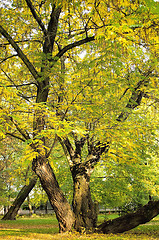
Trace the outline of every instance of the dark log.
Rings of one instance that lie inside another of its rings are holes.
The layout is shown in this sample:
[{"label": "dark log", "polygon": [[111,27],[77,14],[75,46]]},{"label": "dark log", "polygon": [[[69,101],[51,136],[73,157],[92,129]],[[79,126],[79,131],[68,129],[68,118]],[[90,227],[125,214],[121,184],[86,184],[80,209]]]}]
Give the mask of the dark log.
[{"label": "dark log", "polygon": [[98,232],[106,234],[107,233],[114,233],[114,234],[118,233],[122,233],[126,231],[130,230],[136,227],[141,224],[144,224],[152,219],[159,214],[159,201],[149,201],[148,204],[145,205],[137,210],[136,212],[127,214],[118,218],[111,220],[105,222],[98,226],[97,231]]}]

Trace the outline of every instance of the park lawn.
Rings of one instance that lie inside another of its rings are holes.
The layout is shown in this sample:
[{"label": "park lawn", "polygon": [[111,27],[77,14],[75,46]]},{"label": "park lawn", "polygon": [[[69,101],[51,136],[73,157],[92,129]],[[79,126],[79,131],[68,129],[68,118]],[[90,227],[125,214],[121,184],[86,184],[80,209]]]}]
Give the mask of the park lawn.
[{"label": "park lawn", "polygon": [[[137,239],[144,240],[148,240],[159,239],[159,216],[155,218],[150,222],[144,225],[142,225],[126,233],[120,234],[106,234],[108,235],[100,234],[84,234],[86,233],[80,234],[75,232],[71,233],[67,233],[61,234],[58,233],[58,224],[56,219],[54,215],[49,217],[41,217],[35,216],[31,218],[19,218],[15,221],[0,221],[0,240],[38,240],[94,240],[123,240],[139,240]],[[106,217],[104,215],[99,215],[99,223]],[[112,218],[117,217],[117,215],[108,215],[107,218]]]}]

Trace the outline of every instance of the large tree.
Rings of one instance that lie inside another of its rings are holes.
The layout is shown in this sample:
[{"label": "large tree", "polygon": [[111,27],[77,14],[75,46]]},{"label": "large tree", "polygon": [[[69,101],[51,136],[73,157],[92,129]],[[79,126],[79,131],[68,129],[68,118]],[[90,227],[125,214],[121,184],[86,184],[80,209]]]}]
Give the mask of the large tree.
[{"label": "large tree", "polygon": [[[78,231],[83,227],[89,228],[96,227],[96,208],[91,198],[89,183],[91,175],[96,165],[100,161],[102,154],[107,153],[111,145],[116,139],[118,148],[113,152],[117,156],[121,154],[126,161],[136,161],[132,151],[143,144],[147,152],[147,141],[141,141],[142,137],[150,137],[152,146],[155,140],[151,133],[155,134],[156,119],[150,117],[150,113],[155,114],[152,109],[158,101],[156,60],[157,56],[157,20],[156,13],[157,3],[150,1],[42,1],[33,2],[29,0],[16,1],[2,5],[1,12],[2,23],[0,29],[2,43],[0,46],[3,50],[1,54],[1,98],[0,113],[2,126],[1,133],[2,137],[9,135],[28,144],[33,170],[39,178],[43,188],[46,192],[58,218],[60,231],[69,231],[74,226]],[[61,190],[50,162],[50,157],[56,141],[60,142],[66,155],[69,165],[73,180],[73,210]],[[158,201],[147,206],[143,209],[155,207],[147,219],[144,214],[138,219],[139,214],[135,215],[138,225],[158,214]],[[123,134],[129,130],[132,138],[124,138]],[[107,226],[102,225],[99,229],[105,233]],[[119,232],[121,228],[116,227],[112,232]],[[129,226],[137,226],[130,222]],[[150,121],[154,124],[150,128]],[[148,107],[147,102],[152,106]]]}]

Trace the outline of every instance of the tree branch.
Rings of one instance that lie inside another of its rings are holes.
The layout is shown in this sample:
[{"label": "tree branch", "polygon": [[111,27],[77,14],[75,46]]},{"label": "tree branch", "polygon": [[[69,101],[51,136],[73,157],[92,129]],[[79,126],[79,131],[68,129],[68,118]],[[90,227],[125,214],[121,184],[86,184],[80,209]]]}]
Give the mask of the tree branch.
[{"label": "tree branch", "polygon": [[86,141],[87,137],[86,135],[84,138],[83,136],[80,140],[76,139],[75,140],[75,148],[76,146],[75,153],[75,157],[79,158],[80,157],[81,159],[81,151]]},{"label": "tree branch", "polygon": [[23,62],[27,67],[30,72],[34,78],[35,79],[37,80],[39,77],[38,73],[32,64],[23,52],[12,38],[4,28],[0,25],[0,32],[8,41],[12,46],[17,53],[19,57],[20,57]]},{"label": "tree branch", "polygon": [[1,70],[4,74],[9,80],[13,85],[15,88],[16,86],[14,82],[6,72],[0,67]]},{"label": "tree branch", "polygon": [[149,201],[147,204],[140,208],[135,212],[126,214],[127,215],[122,216],[112,220],[106,221],[97,227],[97,232],[106,234],[107,233],[114,233],[112,234],[121,233],[127,231],[136,227],[141,224],[144,224],[152,219],[159,214],[159,201]]},{"label": "tree branch", "polygon": [[[23,139],[19,137],[19,139],[21,139],[23,141],[31,139],[27,131],[25,129],[24,131],[21,129],[20,128],[16,122],[13,118],[12,116],[8,116],[8,114],[6,114],[4,118],[6,120],[10,120],[14,125],[18,131],[24,138],[25,139]],[[13,134],[11,133],[7,133],[8,134],[12,135],[10,134],[12,134],[13,137]],[[4,108],[0,107],[1,110],[4,110],[2,109]],[[15,135],[14,137],[16,137]]]},{"label": "tree branch", "polygon": [[52,151],[58,140],[57,136],[56,134],[52,145],[49,151],[46,156],[48,158],[50,155]]},{"label": "tree branch", "polygon": [[153,96],[151,96],[146,93],[142,96],[145,98],[150,99],[155,101],[155,103],[159,102],[159,98],[157,98]]},{"label": "tree branch", "polygon": [[[42,41],[38,40],[24,39],[26,40],[15,41],[15,43],[19,43],[28,42],[38,42],[42,44]],[[2,43],[1,45],[0,43],[0,47],[4,48],[6,46],[11,44],[9,43]]]},{"label": "tree branch", "polygon": [[[46,56],[46,58],[44,58],[42,59],[42,63],[41,72],[42,74],[47,71],[49,71],[45,69],[48,67],[48,60],[47,62],[46,59],[49,60],[52,55],[53,48],[57,31],[58,23],[59,18],[61,10],[60,8],[55,8],[55,6],[53,3],[49,24],[48,22],[47,36],[45,36],[45,41],[43,45],[43,52]],[[49,81],[50,79],[48,74],[43,80],[38,82],[38,86],[36,102],[38,103],[41,102],[46,102],[48,97],[49,87]],[[50,66],[49,67],[50,69]]]},{"label": "tree branch", "polygon": [[37,14],[33,6],[31,1],[29,0],[25,0],[34,18],[37,22],[42,30],[45,36],[47,36],[47,31],[41,19]]},{"label": "tree branch", "polygon": [[18,56],[18,54],[14,54],[14,55],[9,56],[4,59],[0,62],[0,64],[11,58],[16,57],[14,56]]},{"label": "tree branch", "polygon": [[74,151],[73,147],[68,138],[66,138],[63,140],[63,144],[64,143],[69,154],[72,160],[72,158],[73,158],[75,154],[75,149]]},{"label": "tree branch", "polygon": [[[14,82],[6,72],[1,68],[0,68],[5,75],[13,85],[8,85],[4,87],[13,87],[15,87],[18,91],[18,87],[20,87],[34,84],[34,85],[38,86],[37,85],[36,83],[30,83],[26,84],[16,85]],[[17,95],[23,98],[28,101],[29,101],[29,98],[31,97],[28,97],[22,94],[18,93],[17,94]],[[0,86],[1,87],[2,87],[4,86]]]},{"label": "tree branch", "polygon": [[16,128],[19,132],[20,134],[21,132],[21,135],[26,139],[24,140],[29,140],[30,138],[28,133],[25,129],[24,131],[21,129],[13,118],[14,117],[9,117],[9,118],[13,124],[14,124]]},{"label": "tree branch", "polygon": [[[144,78],[140,81],[139,81],[134,89],[134,91],[133,91],[131,96],[125,108],[128,109],[134,109],[141,104],[142,97],[144,96],[144,93],[141,89],[140,91],[140,87],[143,85],[146,85],[147,83],[147,79],[154,69],[154,65],[152,68],[152,66],[148,69],[149,70],[143,73],[144,72],[142,72],[138,69],[142,76],[144,76]],[[125,111],[123,112],[117,117],[117,121],[125,121],[128,117],[130,113]],[[127,88],[124,93],[125,95],[125,92],[130,88]]]},{"label": "tree branch", "polygon": [[63,54],[67,52],[67,51],[76,47],[84,44],[95,40],[95,38],[93,35],[92,37],[88,37],[84,39],[77,41],[66,46],[62,49],[61,50],[58,54],[55,55],[53,59],[49,60],[52,62],[56,62],[62,55],[63,57]]},{"label": "tree branch", "polygon": [[[98,163],[103,152],[108,151],[109,147],[109,143],[101,144],[99,141],[94,147],[92,150],[92,152],[88,154],[87,159],[85,162],[78,161],[72,163],[74,164],[71,167],[71,171],[74,177],[77,173],[82,175],[87,172],[87,176],[90,174],[94,168],[94,166]],[[89,174],[88,173],[88,168],[89,170]]]},{"label": "tree branch", "polygon": [[26,141],[26,140],[12,133],[7,132],[6,135],[8,135],[18,139],[24,142]]},{"label": "tree branch", "polygon": [[55,6],[53,3],[52,10],[50,17],[50,20],[48,24],[47,33],[43,47],[43,52],[47,54],[48,53],[52,53],[53,48],[54,44],[57,31],[59,17],[61,12],[61,8],[55,8]]},{"label": "tree branch", "polygon": [[[27,83],[29,84],[25,84],[15,85],[7,85],[4,87],[14,87],[18,88],[19,87],[23,87],[33,85],[37,86],[37,84],[35,83]],[[0,87],[2,87],[1,85]]]},{"label": "tree branch", "polygon": [[58,141],[59,141],[64,151],[64,153],[68,161],[70,167],[74,166],[73,165],[72,157],[71,157],[69,152],[68,149],[64,143],[64,142],[58,135],[57,138],[58,136]]}]

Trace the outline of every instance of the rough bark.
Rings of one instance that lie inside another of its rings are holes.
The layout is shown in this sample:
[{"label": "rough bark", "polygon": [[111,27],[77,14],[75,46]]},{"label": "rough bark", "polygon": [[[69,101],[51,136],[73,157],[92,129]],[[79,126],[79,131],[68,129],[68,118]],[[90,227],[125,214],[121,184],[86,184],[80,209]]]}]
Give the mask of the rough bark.
[{"label": "rough bark", "polygon": [[[102,152],[107,151],[107,147],[108,147],[107,143],[102,145],[98,142],[92,145],[88,140],[88,136],[83,137],[79,140],[75,137],[75,150],[67,137],[64,141],[58,139],[62,145],[70,166],[70,170],[72,175],[73,181],[73,210],[75,214],[75,224],[74,226],[77,231],[81,231],[82,228],[89,229],[96,227],[97,219],[97,211],[96,204],[92,201],[90,189],[89,185],[90,181],[90,177],[93,171],[95,166],[99,160]],[[87,139],[88,146],[88,156],[86,157],[86,161],[82,161],[81,154],[82,149]]]},{"label": "rough bark", "polygon": [[89,185],[90,181],[90,177],[86,172],[83,174],[78,173],[80,172],[72,171],[73,181],[73,200],[72,204],[73,206],[73,210],[75,214],[75,223],[74,227],[77,231],[81,231],[82,228],[88,229],[95,228],[97,223],[97,215],[96,206],[94,202],[92,201],[90,189]]},{"label": "rough bark", "polygon": [[144,224],[152,219],[159,214],[159,201],[149,201],[148,204],[145,205],[137,210],[136,212],[127,214],[116,219],[107,221],[98,226],[97,232],[104,233],[104,234],[109,233],[121,233],[132,229],[136,227],[141,224]]},{"label": "rough bark", "polygon": [[15,200],[11,206],[8,211],[4,216],[2,219],[3,220],[15,220],[16,218],[16,214],[17,216],[18,211],[26,198],[27,198],[28,195],[31,191],[35,185],[37,180],[37,177],[35,177],[31,179],[28,185],[25,185],[21,190],[17,196]]},{"label": "rough bark", "polygon": [[33,169],[38,176],[42,185],[43,188],[47,194],[50,202],[55,212],[59,225],[59,232],[62,232],[69,231],[72,229],[74,222],[74,214],[72,210],[70,205],[66,199],[62,191],[59,186],[54,173],[49,163],[43,159],[38,158],[33,161]]}]

